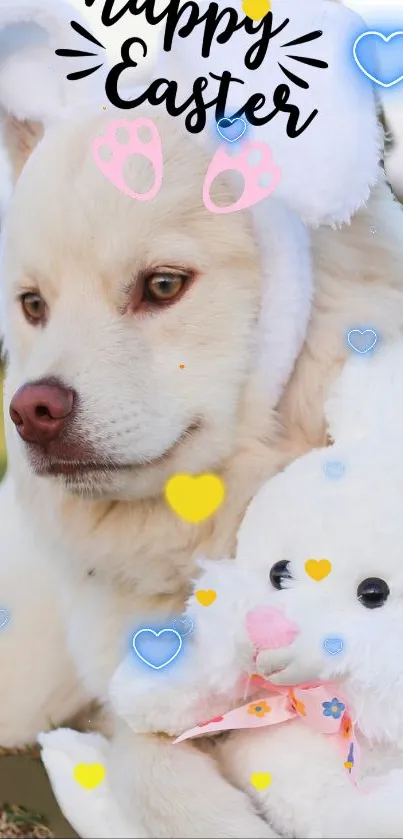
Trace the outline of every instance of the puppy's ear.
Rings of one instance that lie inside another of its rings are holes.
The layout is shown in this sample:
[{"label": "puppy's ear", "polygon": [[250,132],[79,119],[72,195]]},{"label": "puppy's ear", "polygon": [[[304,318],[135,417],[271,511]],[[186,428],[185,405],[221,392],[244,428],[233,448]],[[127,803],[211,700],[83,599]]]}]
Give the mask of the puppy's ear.
[{"label": "puppy's ear", "polygon": [[8,156],[11,164],[14,183],[18,178],[24,165],[27,160],[43,135],[44,131],[43,125],[39,122],[31,120],[20,120],[9,114],[4,113],[3,118],[3,139]]}]

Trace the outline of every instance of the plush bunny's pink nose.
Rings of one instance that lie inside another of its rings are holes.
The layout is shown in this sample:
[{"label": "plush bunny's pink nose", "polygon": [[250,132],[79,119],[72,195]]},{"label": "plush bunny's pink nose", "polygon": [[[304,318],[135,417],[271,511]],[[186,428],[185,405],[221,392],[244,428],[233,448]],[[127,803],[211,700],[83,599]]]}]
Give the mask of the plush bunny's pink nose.
[{"label": "plush bunny's pink nose", "polygon": [[300,631],[297,625],[286,617],[282,611],[278,609],[266,606],[262,606],[252,610],[246,615],[246,628],[250,639],[254,646],[260,649],[275,649],[288,646],[292,643]]}]

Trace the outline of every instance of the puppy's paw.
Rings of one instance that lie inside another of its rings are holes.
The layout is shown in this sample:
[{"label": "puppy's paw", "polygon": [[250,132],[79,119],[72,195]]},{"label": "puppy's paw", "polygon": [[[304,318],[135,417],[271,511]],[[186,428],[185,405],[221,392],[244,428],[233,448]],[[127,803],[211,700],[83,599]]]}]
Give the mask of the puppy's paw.
[{"label": "puppy's paw", "polygon": [[[103,175],[118,189],[127,195],[140,201],[147,201],[155,197],[161,187],[163,175],[163,160],[160,136],[154,123],[145,117],[132,121],[123,119],[114,121],[109,124],[105,135],[95,138],[92,145],[92,150],[95,163]],[[147,192],[138,193],[131,189],[125,181],[124,172],[124,166],[131,155],[141,155],[152,165],[154,173],[154,183]],[[142,129],[143,139],[139,137]]]},{"label": "puppy's paw", "polygon": [[[246,142],[237,155],[229,155],[224,145],[218,148],[211,162],[206,175],[203,187],[203,201],[206,209],[214,213],[233,213],[250,207],[267,197],[276,189],[281,177],[281,169],[273,162],[271,149],[262,141]],[[213,203],[210,194],[211,185],[217,176],[230,170],[240,172],[244,180],[244,189],[239,199],[231,205],[220,207]],[[253,161],[253,156],[258,157],[257,163]]]}]

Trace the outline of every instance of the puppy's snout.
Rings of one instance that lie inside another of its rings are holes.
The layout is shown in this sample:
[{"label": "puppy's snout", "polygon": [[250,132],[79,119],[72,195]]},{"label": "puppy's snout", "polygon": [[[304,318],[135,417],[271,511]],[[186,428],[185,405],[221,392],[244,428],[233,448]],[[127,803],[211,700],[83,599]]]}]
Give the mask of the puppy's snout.
[{"label": "puppy's snout", "polygon": [[65,428],[71,416],[76,395],[74,391],[57,382],[39,382],[22,386],[14,395],[11,401],[9,410],[10,416],[17,429],[18,433],[25,442],[38,444],[42,446],[57,439]]}]

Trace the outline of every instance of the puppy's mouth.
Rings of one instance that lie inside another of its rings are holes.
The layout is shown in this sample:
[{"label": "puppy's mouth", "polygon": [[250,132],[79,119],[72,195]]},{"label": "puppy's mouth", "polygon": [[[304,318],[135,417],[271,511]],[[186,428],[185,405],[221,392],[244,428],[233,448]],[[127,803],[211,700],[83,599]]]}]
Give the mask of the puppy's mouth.
[{"label": "puppy's mouth", "polygon": [[64,477],[70,482],[81,481],[93,473],[111,476],[115,473],[143,469],[163,462],[171,458],[186,441],[201,429],[202,425],[201,421],[194,421],[164,453],[154,458],[143,459],[138,461],[126,462],[115,461],[109,457],[98,457],[94,454],[89,455],[88,447],[59,444],[57,450],[44,452],[37,448],[29,447],[28,456],[32,470],[37,476]]},{"label": "puppy's mouth", "polygon": [[34,465],[34,470],[37,475],[60,476],[67,476],[71,477],[78,476],[83,476],[89,473],[96,472],[108,472],[112,470],[117,471],[131,467],[121,464],[109,462],[81,461],[79,460],[75,461],[54,459],[44,459],[42,462]]}]

